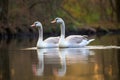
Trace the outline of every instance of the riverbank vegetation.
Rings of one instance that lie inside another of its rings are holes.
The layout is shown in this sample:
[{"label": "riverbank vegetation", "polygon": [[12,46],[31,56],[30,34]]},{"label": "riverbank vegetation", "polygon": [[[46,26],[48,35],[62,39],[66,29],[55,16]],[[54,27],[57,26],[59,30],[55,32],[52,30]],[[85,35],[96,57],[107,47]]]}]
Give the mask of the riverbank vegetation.
[{"label": "riverbank vegetation", "polygon": [[67,33],[72,33],[72,32],[77,34],[89,34],[104,33],[108,33],[110,32],[115,33],[115,32],[119,33],[120,29],[120,24],[119,26],[120,20],[120,1],[118,0],[0,0],[0,36],[4,37],[2,36],[18,35],[22,33],[23,34],[36,34],[37,32],[37,30],[30,27],[31,24],[35,21],[39,21],[43,24],[44,28],[44,33],[47,34],[55,34],[57,35],[59,31],[59,28],[53,26],[59,26],[57,25],[50,24],[50,21],[54,19],[55,17],[59,17],[63,18],[66,24],[66,29]]}]

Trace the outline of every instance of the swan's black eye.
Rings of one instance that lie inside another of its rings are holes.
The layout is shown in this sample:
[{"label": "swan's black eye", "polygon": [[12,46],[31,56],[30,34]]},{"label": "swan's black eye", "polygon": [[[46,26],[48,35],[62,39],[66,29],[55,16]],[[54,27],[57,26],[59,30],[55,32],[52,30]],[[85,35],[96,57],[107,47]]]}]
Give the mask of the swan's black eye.
[{"label": "swan's black eye", "polygon": [[58,20],[57,18],[56,21]]},{"label": "swan's black eye", "polygon": [[35,27],[36,25],[38,23],[35,23]]}]

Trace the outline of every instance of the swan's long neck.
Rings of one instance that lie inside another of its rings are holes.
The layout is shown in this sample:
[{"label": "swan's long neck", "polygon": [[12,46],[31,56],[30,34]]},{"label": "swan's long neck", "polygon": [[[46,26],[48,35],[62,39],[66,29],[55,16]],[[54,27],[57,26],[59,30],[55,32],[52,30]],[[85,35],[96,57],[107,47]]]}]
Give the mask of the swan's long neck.
[{"label": "swan's long neck", "polygon": [[60,25],[61,29],[61,34],[60,36],[63,40],[65,37],[65,23],[63,21]]},{"label": "swan's long neck", "polygon": [[43,42],[43,30],[42,26],[38,28],[39,33],[38,42],[39,44],[39,42]]}]

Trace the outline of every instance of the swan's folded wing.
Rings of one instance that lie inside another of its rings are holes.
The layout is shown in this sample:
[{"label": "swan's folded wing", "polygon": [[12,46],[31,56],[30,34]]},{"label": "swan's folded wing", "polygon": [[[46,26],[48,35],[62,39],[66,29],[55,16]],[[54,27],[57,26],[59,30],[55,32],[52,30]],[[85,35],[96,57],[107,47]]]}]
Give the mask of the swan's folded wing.
[{"label": "swan's folded wing", "polygon": [[70,43],[77,43],[77,44],[82,42],[83,39],[88,39],[86,38],[87,36],[76,35],[72,35],[70,37],[69,35],[66,39],[66,41],[68,41]]},{"label": "swan's folded wing", "polygon": [[57,44],[59,41],[59,37],[51,37],[46,39],[45,38],[44,42],[49,43]]}]

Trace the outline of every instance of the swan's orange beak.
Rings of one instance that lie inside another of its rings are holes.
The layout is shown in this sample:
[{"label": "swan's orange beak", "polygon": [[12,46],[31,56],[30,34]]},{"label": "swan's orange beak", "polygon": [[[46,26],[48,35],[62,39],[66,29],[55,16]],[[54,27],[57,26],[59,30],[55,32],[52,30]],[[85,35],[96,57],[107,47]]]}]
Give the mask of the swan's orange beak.
[{"label": "swan's orange beak", "polygon": [[56,20],[52,20],[54,21],[51,21],[51,23],[56,23]]},{"label": "swan's orange beak", "polygon": [[32,24],[31,27],[35,27],[35,24]]}]

